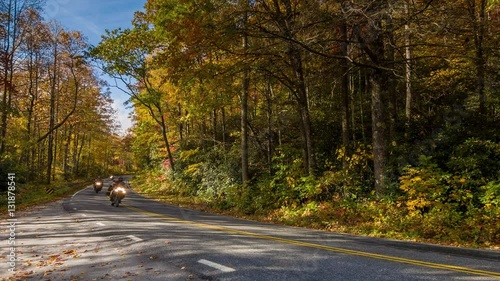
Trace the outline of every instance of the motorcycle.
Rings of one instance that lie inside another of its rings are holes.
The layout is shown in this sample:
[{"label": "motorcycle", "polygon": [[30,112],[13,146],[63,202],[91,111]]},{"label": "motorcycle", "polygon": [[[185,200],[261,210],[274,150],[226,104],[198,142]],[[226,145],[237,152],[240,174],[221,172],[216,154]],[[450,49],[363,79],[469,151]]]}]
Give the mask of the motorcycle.
[{"label": "motorcycle", "polygon": [[110,195],[109,195],[112,207],[113,206],[118,207],[121,202],[124,198],[126,194],[125,184],[123,183],[117,183],[115,187],[110,191]]},{"label": "motorcycle", "polygon": [[97,179],[97,181],[96,179],[93,185],[94,191],[97,193],[102,190],[103,185],[103,181],[101,179]]}]

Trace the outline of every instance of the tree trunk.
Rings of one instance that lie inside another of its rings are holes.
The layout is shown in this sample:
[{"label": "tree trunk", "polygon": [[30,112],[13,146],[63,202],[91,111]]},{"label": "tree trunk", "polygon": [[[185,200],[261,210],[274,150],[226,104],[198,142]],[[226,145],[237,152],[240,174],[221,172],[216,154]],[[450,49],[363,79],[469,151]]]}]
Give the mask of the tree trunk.
[{"label": "tree trunk", "polygon": [[[57,87],[58,55],[58,40],[56,37],[53,43],[54,43],[54,48],[53,69],[53,73],[51,81],[50,101],[49,124],[48,142],[47,151],[46,181],[47,184],[51,184],[52,168],[54,153],[53,151],[54,147],[54,135],[55,119],[56,103]],[[57,36],[57,34],[53,36]]]},{"label": "tree trunk", "polygon": [[267,109],[267,153],[268,171],[271,176],[273,172],[273,163],[272,158],[274,150],[274,136],[272,122],[273,110],[272,106],[273,100],[273,91],[272,87],[271,82],[268,77],[266,93]]},{"label": "tree trunk", "polygon": [[242,177],[242,183],[245,184],[249,181],[249,173],[248,166],[249,168],[248,151],[248,105],[249,83],[249,74],[246,69],[243,78],[243,86],[241,96],[241,143]]},{"label": "tree trunk", "polygon": [[309,175],[313,174],[315,167],[315,160],[313,148],[312,126],[309,109],[309,105],[307,91],[304,77],[304,73],[300,51],[294,46],[290,44],[288,52],[291,63],[295,76],[295,96],[297,99],[298,109],[301,119],[303,146],[304,163],[305,173]]},{"label": "tree trunk", "polygon": [[484,47],[485,25],[485,20],[486,0],[479,0],[479,7],[476,6],[476,0],[469,0],[469,11],[471,19],[473,23],[474,38],[475,52],[475,59],[474,61],[476,69],[476,83],[475,92],[478,97],[479,101],[479,111],[480,115],[485,116],[487,115],[486,108],[485,81],[485,70],[486,60],[484,56]]},{"label": "tree trunk", "polygon": [[[382,90],[386,93],[386,103],[388,106],[387,119],[388,127],[388,132],[386,132],[387,138],[391,146],[396,142],[396,130],[398,111],[397,103],[396,78],[393,71],[392,72],[384,70],[383,72],[384,82]],[[395,51],[394,28],[394,24],[391,15],[387,15],[384,19],[385,23],[385,28],[384,32],[387,42],[384,42],[383,52],[381,52],[381,58],[385,58],[382,62],[382,66],[385,68],[394,69]],[[382,99],[385,98],[383,94]]]},{"label": "tree trunk", "polygon": [[[248,147],[248,101],[250,82],[250,75],[248,67],[244,67],[242,80],[243,79],[241,95],[241,107],[240,111],[241,117],[241,161],[242,169],[241,173],[243,186],[247,184],[249,180],[249,170]],[[246,53],[248,49],[248,38],[246,30],[246,27],[248,19],[248,14],[249,0],[243,0],[244,17],[243,22],[242,47],[244,53],[244,57],[246,57]]]},{"label": "tree trunk", "polygon": [[218,120],[217,119],[217,110],[215,109],[213,109],[212,114],[213,137],[214,143],[217,143],[218,134],[217,127]]},{"label": "tree trunk", "polygon": [[221,119],[222,117],[221,123],[222,121],[222,142],[225,146],[226,142],[226,129],[227,131],[226,124],[226,118],[225,109],[226,108],[222,107],[221,111],[222,116]]},{"label": "tree trunk", "polygon": [[[33,115],[35,106],[35,102],[38,95],[37,93],[38,85],[38,67],[34,65],[38,63],[38,62],[36,53],[34,56],[33,52],[30,52],[28,70],[29,75],[28,80],[29,85],[28,88],[29,101],[28,110],[26,130],[26,143],[29,144],[32,142],[33,136]],[[34,154],[32,154],[33,148],[32,144],[28,146],[23,153],[25,158],[26,167],[28,167],[28,180],[31,180],[33,177],[33,172],[34,166],[30,165],[33,161]]]},{"label": "tree trunk", "polygon": [[342,165],[345,170],[347,168],[347,164],[346,157],[350,155],[350,142],[351,128],[349,123],[350,115],[350,96],[349,83],[350,81],[348,53],[348,36],[347,23],[344,21],[341,28],[342,43],[341,48],[342,56],[346,58],[341,62],[341,85],[342,107],[342,145],[345,151],[342,160]]},{"label": "tree trunk", "polygon": [[[86,138],[86,134],[84,133],[79,142],[80,142],[78,152],[77,151],[74,163],[75,170],[75,174],[79,175],[80,173],[80,160],[82,156],[83,146],[84,148]],[[88,161],[90,162],[91,158],[90,160],[91,153],[90,155],[91,147],[91,142],[89,138],[89,150]],[[87,171],[89,171],[90,167],[90,163],[88,163],[87,168],[88,166]]]},{"label": "tree trunk", "polygon": [[[405,117],[406,121],[405,122],[407,132],[411,123],[412,107],[412,85],[411,81],[412,71],[412,57],[410,45],[411,43],[411,38],[409,22],[405,22],[405,33],[404,37],[405,43],[405,84],[406,96],[405,113]],[[405,11],[409,19],[409,4],[407,0],[405,3]]]},{"label": "tree trunk", "polygon": [[159,110],[160,112],[161,120],[160,124],[162,131],[162,135],[164,143],[166,148],[167,154],[170,164],[172,171],[175,171],[174,165],[174,161],[173,156],[171,151],[170,146],[168,139],[167,132],[167,128],[164,116],[161,110]]},{"label": "tree trunk", "polygon": [[385,177],[386,153],[386,114],[384,111],[384,103],[387,99],[388,78],[389,79],[385,49],[384,34],[388,25],[383,23],[387,18],[387,2],[383,1],[378,1],[366,11],[371,18],[365,24],[365,26],[356,26],[355,31],[361,48],[369,58],[372,64],[372,69],[369,75],[369,83],[371,95],[372,125],[372,139],[374,168],[375,190],[378,196],[382,196],[385,192]]},{"label": "tree trunk", "polygon": [[179,139],[182,143],[184,137],[183,133],[184,129],[184,121],[182,121],[182,107],[180,103],[178,104],[179,120],[178,126],[179,130]]},{"label": "tree trunk", "polygon": [[64,142],[64,154],[62,158],[63,166],[63,172],[65,180],[69,179],[69,173],[70,175],[69,166],[70,148],[71,138],[73,127],[73,125],[69,125],[69,130],[66,125],[65,127],[66,127],[64,131],[65,131],[66,139],[62,142]]},{"label": "tree trunk", "polygon": [[385,139],[385,123],[383,101],[383,96],[382,92],[384,77],[380,71],[375,71],[370,77],[372,108],[372,143],[373,147],[375,187],[376,192],[379,196],[384,194],[385,190],[384,186],[385,180],[386,148]]}]

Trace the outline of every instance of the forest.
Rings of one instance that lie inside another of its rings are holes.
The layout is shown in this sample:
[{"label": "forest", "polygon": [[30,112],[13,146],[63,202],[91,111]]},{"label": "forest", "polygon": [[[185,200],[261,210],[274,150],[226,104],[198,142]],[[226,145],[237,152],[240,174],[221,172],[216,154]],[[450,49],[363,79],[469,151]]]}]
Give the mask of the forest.
[{"label": "forest", "polygon": [[136,12],[131,28],[108,31],[91,53],[109,74],[122,81],[135,109],[135,126],[131,132],[133,157],[141,169],[135,182],[146,192],[190,200],[219,211],[260,216],[267,220],[332,230],[414,239],[441,240],[451,244],[498,245],[500,241],[500,116],[499,68],[500,2],[488,0],[435,1],[431,0],[381,1],[370,0],[352,1],[276,0],[200,1],[148,0],[143,11]]},{"label": "forest", "polygon": [[[95,177],[98,173],[125,170],[123,159],[124,140],[116,134],[116,123],[113,118],[112,100],[97,72],[87,55],[90,47],[84,35],[77,31],[66,30],[56,21],[47,21],[42,18],[43,1],[31,0],[5,0],[0,2],[0,126],[0,170],[1,182],[5,184],[8,173],[15,173],[20,184],[42,184],[46,186],[56,182],[68,182],[88,177]],[[2,192],[7,187],[2,183]]]},{"label": "forest", "polygon": [[[468,246],[499,247],[500,240],[500,2],[496,0],[358,0],[147,0],[143,11],[136,11],[131,28],[107,30],[98,46],[86,46],[78,33],[65,31],[39,20],[33,8],[2,19],[2,84],[0,151],[2,170],[11,165],[25,169],[27,182],[35,179],[34,170],[47,181],[54,176],[85,175],[108,169],[127,154],[127,170],[135,169],[134,186],[143,193],[220,212],[258,218],[268,221],[335,231]],[[93,64],[116,80],[134,108],[134,126],[125,138],[114,135],[108,98],[91,70]]]},{"label": "forest", "polygon": [[135,109],[135,125],[131,133],[134,158],[141,169],[136,182],[146,191],[193,198],[215,209],[265,216],[269,220],[328,229],[398,236],[414,239],[444,239],[451,243],[498,244],[500,237],[500,203],[499,59],[499,2],[482,0],[436,1],[302,1],[283,0],[263,1],[191,1],[149,0],[143,12],[136,12],[132,28],[109,31],[90,53],[102,62],[105,71],[123,82]]}]

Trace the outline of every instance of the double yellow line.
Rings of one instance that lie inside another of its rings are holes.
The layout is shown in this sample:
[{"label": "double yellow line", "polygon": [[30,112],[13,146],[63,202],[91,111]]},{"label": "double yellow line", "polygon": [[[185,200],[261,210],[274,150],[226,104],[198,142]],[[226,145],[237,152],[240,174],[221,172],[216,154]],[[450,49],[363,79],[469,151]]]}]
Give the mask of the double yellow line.
[{"label": "double yellow line", "polygon": [[391,256],[359,251],[346,249],[330,246],[305,242],[283,238],[234,229],[213,225],[174,218],[164,215],[143,210],[136,207],[128,206],[123,205],[129,209],[150,216],[161,218],[173,222],[185,224],[202,228],[220,231],[227,233],[240,235],[284,243],[311,248],[321,249],[327,251],[352,255],[408,264],[421,266],[431,268],[464,273],[495,278],[500,278],[500,272],[495,272],[450,265],[415,260]]}]

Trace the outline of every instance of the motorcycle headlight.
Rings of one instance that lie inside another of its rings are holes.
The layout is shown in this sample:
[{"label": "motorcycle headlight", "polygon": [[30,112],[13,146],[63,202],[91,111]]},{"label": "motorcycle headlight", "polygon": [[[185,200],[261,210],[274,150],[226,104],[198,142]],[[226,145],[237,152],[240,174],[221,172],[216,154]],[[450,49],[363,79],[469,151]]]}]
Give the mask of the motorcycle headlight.
[{"label": "motorcycle headlight", "polygon": [[126,193],[126,190],[122,187],[117,187],[116,190],[117,192],[121,192]]}]

